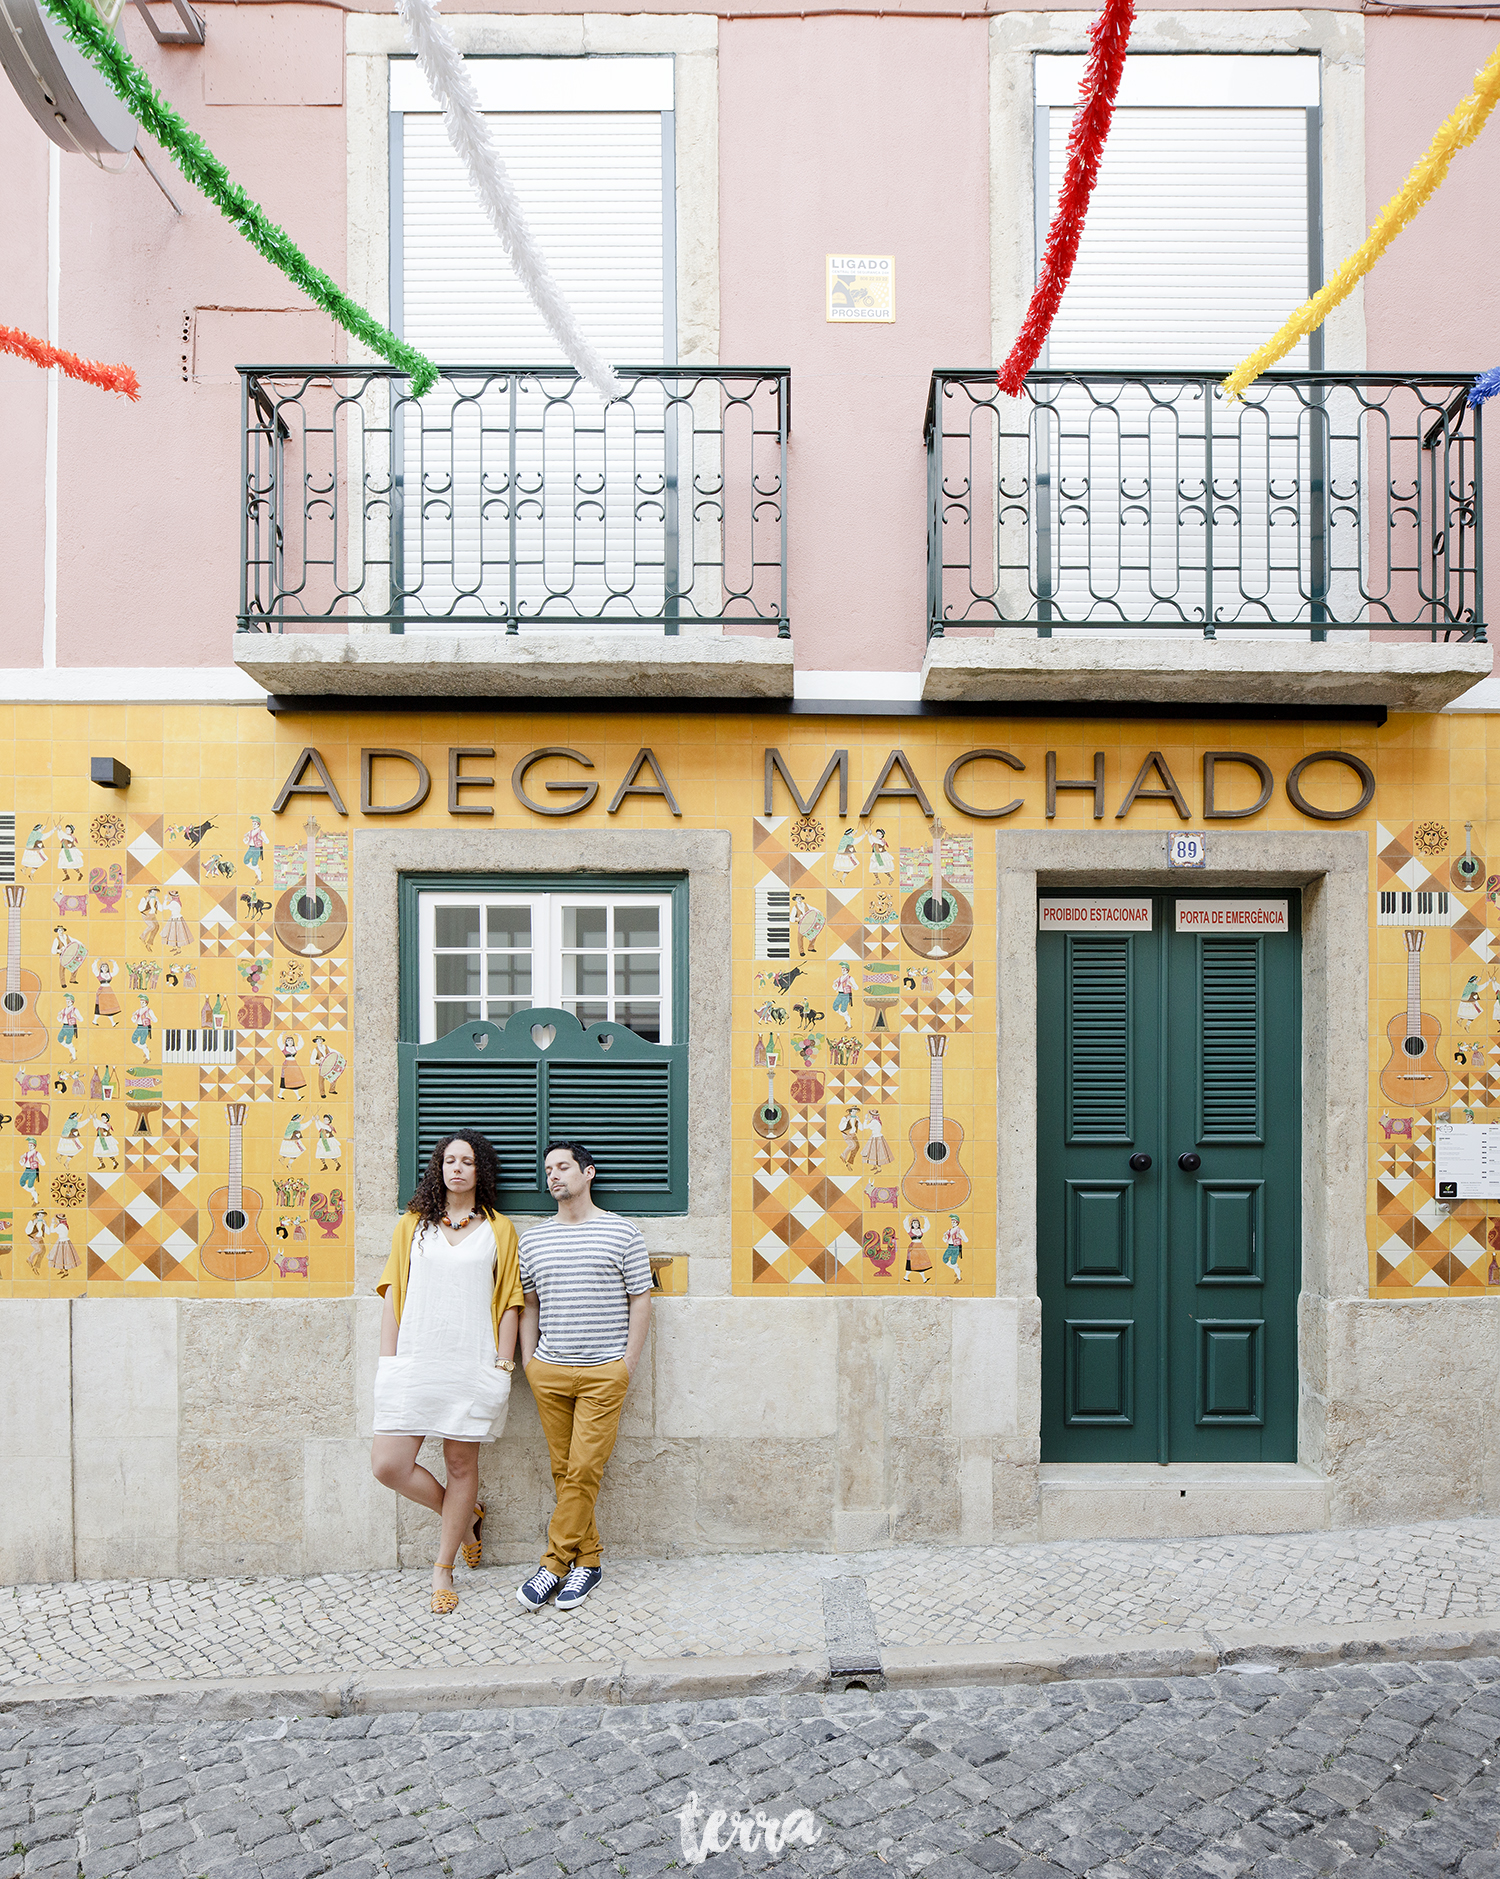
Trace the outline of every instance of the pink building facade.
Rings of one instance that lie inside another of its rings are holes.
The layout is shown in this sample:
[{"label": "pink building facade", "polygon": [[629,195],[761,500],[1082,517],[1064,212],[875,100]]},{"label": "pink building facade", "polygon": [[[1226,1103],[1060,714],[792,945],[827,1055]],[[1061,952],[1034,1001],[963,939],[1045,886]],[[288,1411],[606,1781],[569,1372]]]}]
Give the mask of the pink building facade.
[{"label": "pink building facade", "polygon": [[[1035,263],[1034,177],[1007,160],[1031,138],[1030,51],[1085,49],[1089,11],[840,10],[811,20],[752,9],[724,17],[663,11],[663,25],[625,31],[644,48],[685,44],[712,75],[710,121],[679,133],[679,184],[690,167],[707,201],[679,247],[681,358],[789,365],[799,392],[788,467],[798,489],[789,542],[797,669],[916,672],[923,656],[924,478],[921,426],[928,376],[935,366],[984,364],[1009,346]],[[46,382],[8,368],[14,442],[6,463],[7,663],[22,668],[230,664],[223,623],[237,608],[237,364],[344,359],[348,343],[152,152],[180,215],[137,163],[116,177],[75,161],[49,175],[48,146],[9,89],[0,97],[5,173],[13,182],[7,241],[11,324],[46,333],[51,270],[60,344],[135,364],[147,396],[139,411],[64,384],[55,425],[57,547],[54,598],[48,603]],[[216,10],[203,47],[158,49],[133,11],[124,29],[135,56],[251,192],[334,279],[389,287],[369,249],[390,239],[380,178],[354,174],[347,53],[382,12],[278,5],[263,11]],[[1330,8],[1313,15],[1214,7],[1190,13],[1142,9],[1134,43],[1143,51],[1316,51],[1348,97],[1325,107],[1324,245],[1330,265],[1363,234],[1490,51],[1490,21],[1428,17],[1423,9]],[[1484,137],[1337,320],[1329,361],[1352,370],[1484,369],[1496,324],[1497,264],[1478,231],[1500,174],[1495,144]],[[901,298],[895,324],[853,331],[824,321],[824,256],[839,248],[897,255]],[[585,49],[593,15],[452,8],[454,20],[499,21],[485,40],[524,53]],[[162,553],[173,557],[171,617],[163,617]],[[856,599],[847,566],[864,572]]]}]

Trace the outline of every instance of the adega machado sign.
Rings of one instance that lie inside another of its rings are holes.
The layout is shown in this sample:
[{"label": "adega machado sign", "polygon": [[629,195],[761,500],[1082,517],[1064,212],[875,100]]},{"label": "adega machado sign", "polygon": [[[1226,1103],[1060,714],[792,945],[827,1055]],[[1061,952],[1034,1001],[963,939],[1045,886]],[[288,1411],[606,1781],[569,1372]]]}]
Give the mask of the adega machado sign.
[{"label": "adega machado sign", "polygon": [[[930,819],[940,798],[963,817],[996,821],[1039,806],[1053,820],[1061,797],[1081,795],[1090,800],[1093,820],[1126,820],[1138,802],[1170,802],[1182,822],[1248,819],[1268,807],[1278,782],[1267,759],[1249,750],[1213,750],[1202,753],[1196,809],[1161,750],[1113,770],[1109,752],[1095,751],[1087,774],[1068,774],[1054,749],[1046,752],[1040,773],[1003,747],[974,747],[957,755],[939,778],[926,775],[901,747],[890,748],[856,814],[861,821],[882,812],[883,803],[911,801]],[[640,747],[616,779],[600,779],[595,758],[582,748],[540,745],[520,752],[510,768],[509,787],[514,801],[531,813],[555,818],[580,814],[614,781],[604,805],[609,816],[633,799],[655,798],[676,818],[682,814],[666,767],[651,747]],[[1306,754],[1290,767],[1279,784],[1295,810],[1313,820],[1333,822],[1351,819],[1369,806],[1375,791],[1375,774],[1363,760],[1349,752],[1326,750]],[[386,746],[359,750],[359,814],[381,818],[411,813],[426,805],[434,780],[426,760],[410,749]],[[829,789],[836,789],[839,817],[850,815],[849,748],[834,749],[815,778],[808,760],[796,752],[803,776],[778,747],[763,747],[764,814],[777,814],[778,795],[810,815]],[[446,747],[447,813],[453,817],[494,815],[493,794],[505,786],[492,769],[498,747],[473,744]],[[340,817],[348,815],[342,786],[316,746],[298,752],[272,805],[279,816],[294,797],[321,796]],[[1248,805],[1225,806],[1223,772],[1235,769],[1255,777],[1256,796]],[[1359,781],[1359,795],[1352,804],[1327,804],[1341,770]]]}]

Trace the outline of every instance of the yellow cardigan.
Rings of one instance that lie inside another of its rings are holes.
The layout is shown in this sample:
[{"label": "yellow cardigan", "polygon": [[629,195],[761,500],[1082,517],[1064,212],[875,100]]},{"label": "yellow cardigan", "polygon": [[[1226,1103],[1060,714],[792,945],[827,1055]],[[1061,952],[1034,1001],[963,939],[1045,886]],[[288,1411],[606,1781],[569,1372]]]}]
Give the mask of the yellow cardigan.
[{"label": "yellow cardigan", "polygon": [[[511,1220],[500,1214],[486,1215],[494,1234],[497,1250],[492,1306],[492,1322],[497,1345],[501,1318],[506,1309],[523,1307],[524,1299],[519,1270],[518,1236]],[[393,1235],[391,1252],[375,1289],[383,1297],[389,1289],[394,1313],[398,1326],[401,1318],[409,1278],[412,1244],[421,1219],[415,1214],[407,1211],[398,1223]]]}]

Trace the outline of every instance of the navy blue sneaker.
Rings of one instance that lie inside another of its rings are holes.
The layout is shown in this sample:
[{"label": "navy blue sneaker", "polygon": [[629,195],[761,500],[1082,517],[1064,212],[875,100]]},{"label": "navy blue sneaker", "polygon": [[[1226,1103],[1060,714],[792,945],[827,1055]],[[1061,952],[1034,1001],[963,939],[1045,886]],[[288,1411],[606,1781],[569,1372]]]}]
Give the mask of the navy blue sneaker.
[{"label": "navy blue sneaker", "polygon": [[539,1567],[535,1574],[517,1589],[517,1601],[530,1610],[539,1610],[563,1582],[559,1577],[544,1567]]},{"label": "navy blue sneaker", "polygon": [[570,1610],[581,1604],[602,1579],[602,1568],[575,1565],[568,1574],[556,1599],[556,1609],[561,1610]]}]

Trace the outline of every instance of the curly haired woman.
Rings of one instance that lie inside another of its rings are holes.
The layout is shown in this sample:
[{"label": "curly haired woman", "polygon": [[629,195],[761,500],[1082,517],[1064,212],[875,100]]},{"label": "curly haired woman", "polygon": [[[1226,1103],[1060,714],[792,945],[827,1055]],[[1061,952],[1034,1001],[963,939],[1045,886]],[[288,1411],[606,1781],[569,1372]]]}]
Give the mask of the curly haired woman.
[{"label": "curly haired woman", "polygon": [[[392,1251],[375,1290],[384,1298],[380,1357],[375,1386],[372,1467],[376,1480],[441,1515],[441,1536],[433,1572],[431,1610],[441,1616],[457,1608],[451,1570],[461,1543],[466,1565],[479,1566],[484,1508],[477,1504],[479,1444],[498,1438],[505,1424],[523,1299],[516,1230],[498,1208],[498,1167],[494,1149],[483,1135],[465,1129],[439,1141],[393,1238]],[[426,1437],[443,1440],[446,1487],[416,1459]]]}]

